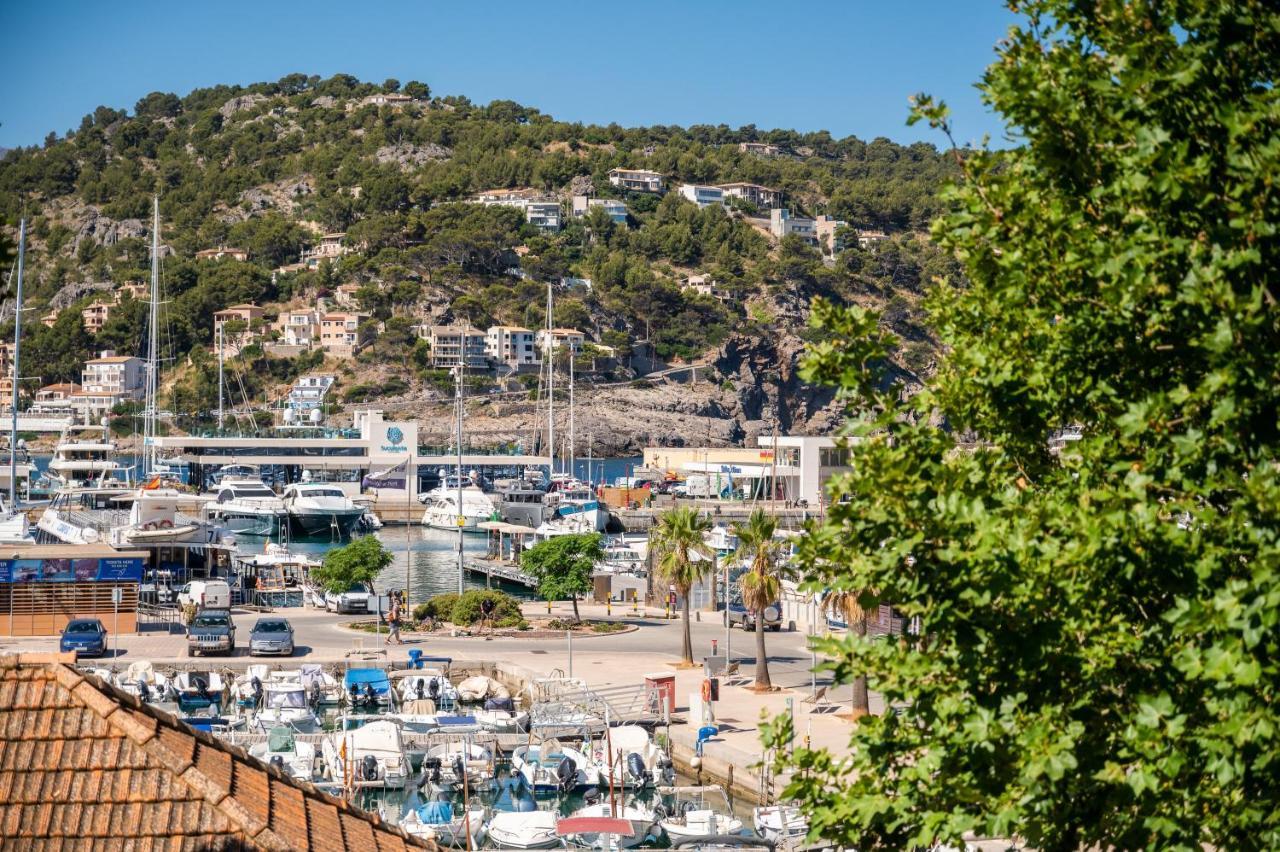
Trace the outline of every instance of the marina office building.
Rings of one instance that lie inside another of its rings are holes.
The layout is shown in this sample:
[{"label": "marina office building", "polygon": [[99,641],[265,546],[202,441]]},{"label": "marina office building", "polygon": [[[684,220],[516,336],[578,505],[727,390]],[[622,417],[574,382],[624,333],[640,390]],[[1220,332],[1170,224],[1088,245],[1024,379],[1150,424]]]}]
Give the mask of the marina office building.
[{"label": "marina office building", "polygon": [[[420,447],[417,421],[388,421],[381,410],[356,411],[354,428],[317,437],[303,437],[321,430],[298,427],[295,434],[282,433],[279,437],[220,437],[170,436],[153,438],[160,455],[189,465],[189,482],[198,490],[207,490],[216,469],[230,465],[257,465],[276,484],[308,481],[333,483],[350,496],[361,494],[361,480],[370,473],[377,474],[401,465],[407,488],[372,489],[377,501],[393,509],[434,486],[443,471],[451,475],[458,465],[455,447]],[[550,460],[545,456],[502,454],[465,450],[462,459],[464,474],[474,470],[491,474],[498,470],[547,467]]]}]

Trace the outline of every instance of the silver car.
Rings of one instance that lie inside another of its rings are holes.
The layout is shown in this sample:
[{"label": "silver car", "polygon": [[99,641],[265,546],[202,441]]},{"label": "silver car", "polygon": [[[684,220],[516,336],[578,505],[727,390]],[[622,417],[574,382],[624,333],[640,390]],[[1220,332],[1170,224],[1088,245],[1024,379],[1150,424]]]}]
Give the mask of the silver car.
[{"label": "silver car", "polygon": [[262,617],[256,621],[250,633],[249,652],[251,656],[266,654],[278,654],[289,656],[294,654],[293,628],[286,619],[277,617]]}]

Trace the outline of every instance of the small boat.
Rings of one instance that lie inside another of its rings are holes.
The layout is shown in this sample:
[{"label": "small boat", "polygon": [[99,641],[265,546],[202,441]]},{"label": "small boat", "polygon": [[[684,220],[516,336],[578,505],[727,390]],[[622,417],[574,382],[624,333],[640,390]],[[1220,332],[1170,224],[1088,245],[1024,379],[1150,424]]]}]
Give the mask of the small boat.
[{"label": "small boat", "polygon": [[198,672],[179,672],[173,678],[172,685],[179,708],[184,714],[213,707],[219,709],[225,704],[224,685],[220,675],[216,672],[196,671]]},{"label": "small boat", "polygon": [[285,489],[281,498],[288,514],[288,521],[291,534],[299,537],[321,536],[340,539],[349,538],[356,525],[366,513],[366,507],[357,505],[337,485],[324,483],[303,483],[291,484]]},{"label": "small boat", "polygon": [[[141,660],[130,663],[126,670],[115,675],[114,685],[127,693],[136,697],[146,703],[158,704],[173,701],[175,694],[169,678],[156,672],[151,662]],[[110,673],[99,670],[95,672],[106,680]]]},{"label": "small boat", "polygon": [[606,780],[612,775],[612,783],[615,787],[638,788],[659,784],[673,784],[675,780],[675,771],[671,760],[665,751],[654,743],[647,730],[637,725],[623,725],[609,729],[608,737],[601,737],[597,742],[592,756]]},{"label": "small boat", "polygon": [[109,542],[115,546],[124,547],[155,544],[180,543],[213,544],[222,542],[224,535],[221,527],[186,516],[179,511],[179,500],[188,497],[174,489],[143,486],[128,494],[113,498],[116,503],[130,503],[127,522],[111,529]]},{"label": "small boat", "polygon": [[263,684],[264,690],[263,699],[255,713],[255,722],[263,729],[285,726],[299,732],[309,733],[321,730],[321,722],[310,705],[306,688],[298,672],[277,672]]},{"label": "small boat", "polygon": [[[494,750],[488,746],[468,739],[452,739],[428,745],[424,753],[422,764],[426,781],[437,791],[462,792],[464,773],[468,789],[472,791],[490,789],[494,783],[496,771]],[[450,733],[456,732],[445,728]]]},{"label": "small boat", "polygon": [[481,728],[494,733],[519,733],[528,730],[530,716],[528,712],[515,710],[514,701],[509,697],[503,698],[496,697],[486,699],[482,709],[472,710],[471,714]]},{"label": "small boat", "polygon": [[672,843],[687,838],[739,834],[743,827],[742,821],[733,815],[729,799],[723,788],[718,786],[684,786],[678,787],[664,786],[657,789],[664,800],[655,807],[659,826],[664,830]]},{"label": "small boat", "polygon": [[336,705],[342,702],[344,693],[343,686],[332,676],[325,672],[320,664],[312,663],[304,663],[298,668],[299,675],[308,693],[311,703],[315,706]]},{"label": "small boat", "polygon": [[441,794],[437,799],[408,809],[399,824],[404,831],[414,837],[433,841],[440,845],[461,848],[479,848],[485,832],[485,807],[473,800],[469,810],[455,807],[446,794]]},{"label": "small boat", "polygon": [[655,824],[655,814],[652,809],[635,805],[617,804],[604,801],[587,805],[572,812],[570,816],[559,821],[556,831],[571,845],[597,849],[611,849],[632,848],[644,842],[652,832]]},{"label": "small boat", "polygon": [[498,849],[542,849],[562,845],[556,829],[559,818],[555,812],[539,810],[532,792],[521,776],[513,776],[503,780],[499,794],[494,804],[494,812],[486,827],[489,843]]},{"label": "small boat", "polygon": [[332,779],[342,785],[361,788],[373,787],[398,789],[405,787],[410,778],[410,765],[404,748],[400,726],[391,720],[379,718],[353,729],[338,730],[322,741],[323,758]]},{"label": "small boat", "polygon": [[457,489],[451,491],[440,488],[429,493],[427,507],[422,519],[422,525],[435,529],[447,530],[456,532],[460,525],[464,532],[485,532],[477,527],[479,523],[492,519],[495,514],[495,507],[491,499],[477,486],[472,485],[463,487],[461,511],[459,509]]},{"label": "small boat", "polygon": [[458,691],[445,674],[438,670],[427,670],[421,674],[415,670],[412,674],[399,676],[398,692],[401,701],[418,700],[428,700],[434,703],[437,709],[449,710],[455,706],[459,699]]},{"label": "small boat", "polygon": [[314,775],[316,751],[314,745],[306,742],[297,742],[292,729],[287,727],[274,727],[268,733],[267,740],[253,745],[249,749],[249,754],[265,762],[276,766],[298,780],[310,782],[314,780]]},{"label": "small boat", "polygon": [[763,837],[776,843],[803,838],[808,832],[809,825],[808,818],[794,805],[777,804],[757,807],[754,811],[753,818],[755,830]]},{"label": "small boat", "polygon": [[594,762],[579,749],[564,745],[557,738],[547,738],[538,743],[517,746],[512,753],[511,762],[512,771],[522,777],[532,790],[543,792],[568,792],[590,787],[599,787],[603,777]]},{"label": "small boat", "polygon": [[359,708],[369,710],[390,707],[394,700],[394,693],[386,671],[377,667],[348,668],[344,675],[343,690],[346,703],[349,709]]},{"label": "small boat", "polygon": [[275,536],[287,522],[288,512],[282,499],[258,478],[247,477],[229,479],[225,478],[220,482],[215,496],[201,508],[207,519],[219,521],[235,533],[253,536]]}]

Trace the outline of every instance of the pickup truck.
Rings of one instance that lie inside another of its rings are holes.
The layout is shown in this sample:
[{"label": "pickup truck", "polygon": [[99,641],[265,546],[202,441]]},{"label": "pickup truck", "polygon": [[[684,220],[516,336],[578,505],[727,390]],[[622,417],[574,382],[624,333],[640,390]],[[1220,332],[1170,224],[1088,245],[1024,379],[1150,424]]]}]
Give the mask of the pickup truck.
[{"label": "pickup truck", "polygon": [[[729,603],[727,610],[728,626],[740,624],[743,630],[752,632],[755,628],[755,613],[750,610],[740,600]],[[764,608],[764,626],[776,632],[782,630],[782,610],[779,601]]]},{"label": "pickup truck", "polygon": [[214,652],[233,653],[235,648],[235,624],[228,609],[203,609],[197,613],[188,629],[188,655],[193,656]]}]

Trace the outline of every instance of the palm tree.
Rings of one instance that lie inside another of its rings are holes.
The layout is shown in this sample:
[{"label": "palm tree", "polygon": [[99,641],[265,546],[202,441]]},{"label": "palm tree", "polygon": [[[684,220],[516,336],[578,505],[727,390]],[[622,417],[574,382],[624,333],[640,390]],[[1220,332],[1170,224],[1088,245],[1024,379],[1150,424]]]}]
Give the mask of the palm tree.
[{"label": "palm tree", "polygon": [[[832,590],[823,599],[823,610],[837,614],[843,615],[850,632],[861,640],[867,636],[869,613],[861,604],[862,591]],[[870,713],[867,679],[865,673],[859,673],[854,678],[852,686],[852,697],[850,719],[855,720]]]},{"label": "palm tree", "polygon": [[784,543],[774,538],[777,522],[760,509],[755,509],[745,523],[735,523],[732,528],[740,543],[730,559],[749,563],[748,569],[740,579],[743,603],[754,615],[756,639],[756,664],[755,689],[768,690],[772,688],[765,646],[764,629],[764,613],[767,607],[779,601],[781,594],[781,581],[784,568],[780,558]]},{"label": "palm tree", "polygon": [[690,591],[693,585],[715,567],[714,555],[703,539],[703,533],[710,529],[710,522],[693,508],[678,507],[661,514],[653,535],[653,546],[658,557],[657,568],[659,576],[676,588],[682,599],[683,621],[683,662],[688,665],[694,664],[690,630]]}]

